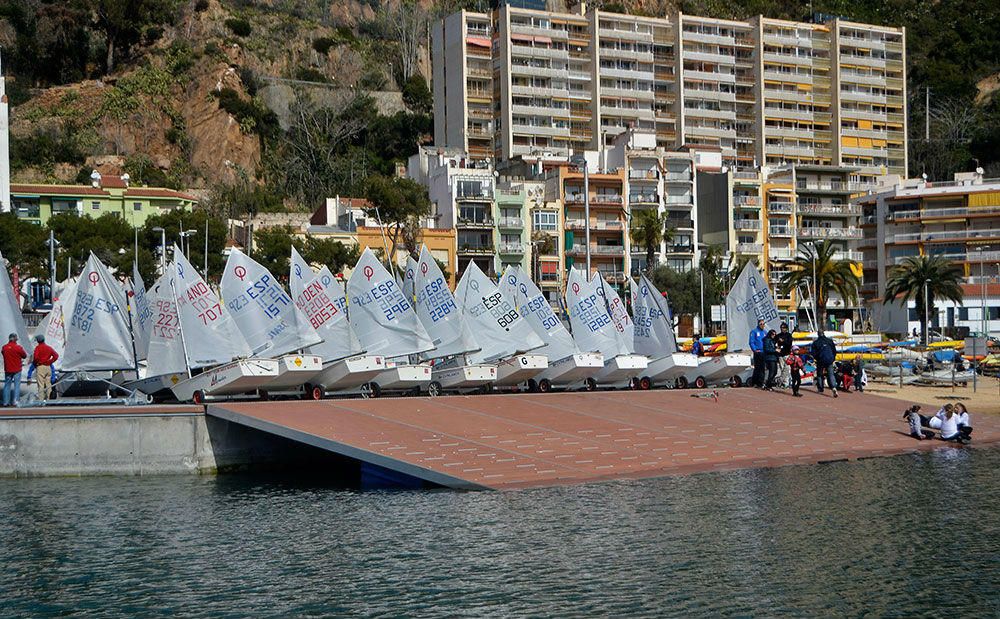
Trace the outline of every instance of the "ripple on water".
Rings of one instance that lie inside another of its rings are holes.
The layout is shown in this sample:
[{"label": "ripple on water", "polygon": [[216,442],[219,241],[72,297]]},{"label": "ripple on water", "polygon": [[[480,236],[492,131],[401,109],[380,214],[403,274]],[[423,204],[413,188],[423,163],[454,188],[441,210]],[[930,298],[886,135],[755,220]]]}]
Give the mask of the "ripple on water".
[{"label": "ripple on water", "polygon": [[944,612],[972,616],[998,616],[1000,493],[996,479],[1000,449],[952,450],[851,463],[712,473],[673,478],[511,492],[357,492],[262,477],[13,480],[0,483],[0,594],[7,614],[170,615],[201,616],[362,614],[370,616],[597,615],[605,616],[720,615],[852,615],[907,616]]}]

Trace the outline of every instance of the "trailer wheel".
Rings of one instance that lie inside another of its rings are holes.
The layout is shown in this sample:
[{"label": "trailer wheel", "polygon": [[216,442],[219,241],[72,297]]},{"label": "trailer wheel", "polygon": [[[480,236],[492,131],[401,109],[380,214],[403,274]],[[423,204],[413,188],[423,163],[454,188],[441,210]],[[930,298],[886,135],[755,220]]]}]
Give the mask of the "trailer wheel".
[{"label": "trailer wheel", "polygon": [[379,398],[381,394],[381,388],[376,382],[369,382],[362,385],[360,389],[361,394],[364,399],[372,399]]},{"label": "trailer wheel", "polygon": [[541,379],[538,383],[538,391],[543,393],[547,393],[551,391],[552,387],[551,381],[548,379]]},{"label": "trailer wheel", "polygon": [[258,392],[258,396],[261,401],[267,401],[271,400],[271,398],[269,392],[265,390],[262,390]]},{"label": "trailer wheel", "polygon": [[586,391],[595,391],[597,388],[597,383],[595,379],[589,376],[585,381],[585,387]]},{"label": "trailer wheel", "polygon": [[199,405],[203,405],[205,402],[205,393],[201,390],[196,390],[192,395],[192,400],[195,404]]},{"label": "trailer wheel", "polygon": [[442,392],[442,385],[437,381],[432,381],[428,386],[428,395],[431,397],[438,397]]},{"label": "trailer wheel", "polygon": [[534,393],[540,390],[538,382],[534,379],[528,379],[527,384],[528,391]]},{"label": "trailer wheel", "polygon": [[677,378],[675,382],[675,388],[682,389],[687,389],[689,385],[689,382],[687,378],[682,376]]},{"label": "trailer wheel", "polygon": [[305,398],[314,401],[322,400],[325,396],[325,388],[321,385],[315,385],[307,384],[305,388]]},{"label": "trailer wheel", "polygon": [[652,379],[648,376],[643,376],[639,381],[639,386],[640,390],[650,390],[652,387]]},{"label": "trailer wheel", "polygon": [[694,384],[695,388],[702,389],[707,386],[707,382],[705,378],[700,376],[695,379]]},{"label": "trailer wheel", "polygon": [[742,386],[743,382],[741,377],[735,374],[730,380],[730,386],[734,388],[738,388]]}]

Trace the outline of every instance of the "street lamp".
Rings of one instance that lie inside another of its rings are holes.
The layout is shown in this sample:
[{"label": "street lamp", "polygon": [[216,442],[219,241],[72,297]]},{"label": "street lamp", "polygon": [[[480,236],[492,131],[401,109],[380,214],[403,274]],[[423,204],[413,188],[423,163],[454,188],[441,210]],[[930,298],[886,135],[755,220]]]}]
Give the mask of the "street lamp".
[{"label": "street lamp", "polygon": [[928,293],[928,285],[931,280],[925,278],[923,288],[923,303],[925,307],[925,347],[929,346],[929,333],[930,327]]},{"label": "street lamp", "polygon": [[54,233],[51,229],[47,243],[50,254],[50,289],[49,293],[50,305],[54,303],[54,291],[56,283],[56,275],[55,256],[56,248],[60,243],[54,238]]},{"label": "street lamp", "polygon": [[160,275],[165,274],[166,264],[166,249],[165,244],[166,232],[163,227],[153,227],[152,231],[161,233],[160,254]]},{"label": "street lamp", "polygon": [[[197,233],[197,230],[186,230],[179,233],[181,239],[182,247],[182,251],[187,258],[190,259],[190,242],[189,237]],[[184,249],[185,239],[188,239],[186,245],[186,252]]]},{"label": "street lamp", "polygon": [[986,300],[986,282],[984,274],[984,270],[985,266],[983,253],[986,248],[985,246],[978,246],[974,249],[979,253],[981,286],[981,300],[982,314],[981,319],[983,336],[985,337],[988,331]]}]

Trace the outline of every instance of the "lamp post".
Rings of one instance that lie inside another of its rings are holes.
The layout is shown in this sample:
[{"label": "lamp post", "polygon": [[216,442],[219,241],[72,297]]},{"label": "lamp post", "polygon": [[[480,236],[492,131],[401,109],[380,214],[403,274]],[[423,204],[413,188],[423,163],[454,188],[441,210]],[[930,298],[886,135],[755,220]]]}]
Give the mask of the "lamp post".
[{"label": "lamp post", "polygon": [[160,275],[165,274],[166,264],[166,251],[165,244],[166,232],[163,227],[154,227],[152,230],[161,234],[160,252]]},{"label": "lamp post", "polygon": [[985,265],[984,260],[984,254],[985,246],[978,246],[974,249],[979,253],[980,268],[981,288],[981,311],[982,333],[984,338],[988,332],[988,323],[986,301],[986,282],[984,274]]},{"label": "lamp post", "polygon": [[[190,259],[190,237],[198,232],[197,230],[187,230],[180,232],[180,235],[182,243],[182,251],[187,258]],[[185,239],[187,239],[186,244],[186,252],[184,247],[185,243]]]},{"label": "lamp post", "polygon": [[929,334],[930,326],[929,313],[928,290],[929,279],[925,279],[923,287],[923,303],[925,307],[925,322],[925,347],[929,346]]},{"label": "lamp post", "polygon": [[590,230],[590,210],[589,187],[589,168],[585,156],[579,155],[572,159],[572,161],[583,168],[584,188],[584,210],[585,248],[586,270],[587,281],[589,281],[591,276],[591,248],[590,243],[591,239]]},{"label": "lamp post", "polygon": [[49,247],[50,259],[50,286],[49,295],[50,305],[54,303],[54,290],[56,282],[56,273],[55,256],[56,248],[59,243],[54,237],[54,233],[51,229],[47,243]]}]

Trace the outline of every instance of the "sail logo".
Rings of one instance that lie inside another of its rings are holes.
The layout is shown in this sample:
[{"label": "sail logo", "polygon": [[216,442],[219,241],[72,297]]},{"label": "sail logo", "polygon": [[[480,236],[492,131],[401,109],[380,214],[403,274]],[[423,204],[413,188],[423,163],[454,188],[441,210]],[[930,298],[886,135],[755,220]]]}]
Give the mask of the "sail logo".
[{"label": "sail logo", "polygon": [[369,282],[374,275],[374,269],[370,266],[365,266],[363,270],[363,274]]},{"label": "sail logo", "polygon": [[90,284],[96,285],[100,280],[100,278],[96,271],[91,271],[88,276],[88,280],[92,283]]},{"label": "sail logo", "polygon": [[247,273],[246,268],[242,266],[236,266],[234,269],[234,273],[237,278],[241,281],[245,281]]}]

